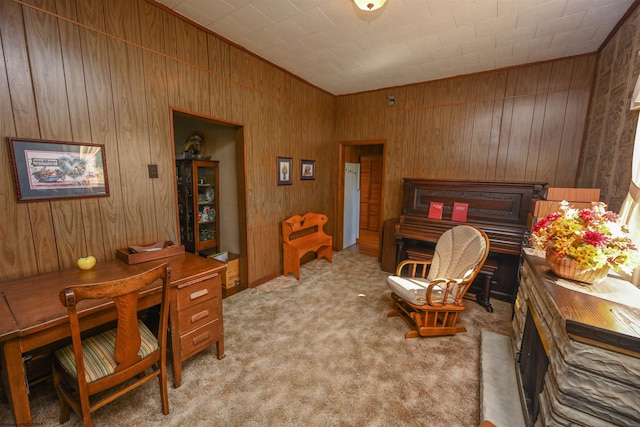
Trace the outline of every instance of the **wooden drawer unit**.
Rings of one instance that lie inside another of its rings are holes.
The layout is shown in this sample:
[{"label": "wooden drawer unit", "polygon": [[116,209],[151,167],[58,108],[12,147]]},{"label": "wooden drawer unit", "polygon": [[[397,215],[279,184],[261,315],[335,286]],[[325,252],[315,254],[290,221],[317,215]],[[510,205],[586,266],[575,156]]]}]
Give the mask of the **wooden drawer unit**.
[{"label": "wooden drawer unit", "polygon": [[177,292],[177,298],[176,305],[178,312],[189,308],[206,300],[217,297],[216,285],[210,283],[213,279],[220,283],[219,275],[218,277],[189,285],[183,288],[179,288]]},{"label": "wooden drawer unit", "polygon": [[218,359],[224,358],[221,282],[220,277],[218,273],[214,277],[210,277],[203,280],[196,280],[172,287],[170,320],[171,326],[171,335],[174,381],[174,387],[180,387],[182,376],[182,362],[193,355],[215,343],[217,347],[217,355]]},{"label": "wooden drawer unit", "polygon": [[197,353],[210,345],[216,341],[217,335],[219,337],[218,324],[210,324],[205,327],[201,327],[187,333],[187,334],[180,336],[180,345],[183,357],[187,358]]},{"label": "wooden drawer unit", "polygon": [[219,320],[218,303],[218,298],[213,298],[178,311],[178,318],[181,329],[181,335],[203,326],[209,323]]}]

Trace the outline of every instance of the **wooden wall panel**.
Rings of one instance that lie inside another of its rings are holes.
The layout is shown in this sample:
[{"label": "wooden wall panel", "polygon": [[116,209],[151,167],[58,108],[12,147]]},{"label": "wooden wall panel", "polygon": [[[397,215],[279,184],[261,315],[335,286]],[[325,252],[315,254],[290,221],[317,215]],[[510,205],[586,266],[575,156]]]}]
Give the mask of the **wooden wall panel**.
[{"label": "wooden wall panel", "polygon": [[542,143],[542,135],[543,131],[547,97],[549,87],[549,83],[552,67],[552,63],[545,63],[540,65],[540,71],[538,75],[538,80],[536,90],[536,94],[534,98],[534,106],[531,133],[528,149],[526,169],[524,171],[524,176],[523,181],[534,181],[539,165],[538,161],[540,152],[540,147]]},{"label": "wooden wall panel", "polygon": [[163,70],[166,64],[166,59],[144,51],[143,56],[145,75],[146,110],[148,115],[148,140],[150,163],[158,166],[158,179],[151,179],[153,199],[152,207],[154,212],[164,212],[163,215],[152,215],[148,220],[156,222],[156,234],[152,236],[150,243],[165,239],[178,243],[178,234],[176,210],[166,210],[165,207],[177,206],[176,194],[174,190],[175,183],[174,174],[175,165],[174,160],[174,149],[171,132],[171,119],[170,112],[167,107],[168,103],[167,82],[165,73],[154,72],[154,70]]},{"label": "wooden wall panel", "polygon": [[139,6],[140,10],[140,26],[143,45],[150,48],[153,52],[147,51],[143,52],[144,79],[146,100],[146,109],[148,116],[148,128],[150,156],[150,163],[158,165],[159,178],[151,180],[153,199],[153,211],[165,213],[161,215],[154,215],[148,220],[156,222],[156,235],[151,239],[153,242],[165,239],[175,242],[179,242],[176,209],[166,211],[165,207],[177,206],[176,195],[174,189],[174,150],[171,133],[171,116],[168,107],[168,88],[167,75],[164,71],[167,67],[167,58],[160,56],[154,52],[165,52],[164,26],[163,11],[147,2],[140,2]]},{"label": "wooden wall panel", "polygon": [[0,2],[0,35],[9,34],[13,37],[2,37],[7,77],[11,94],[12,111],[14,118],[17,133],[31,137],[39,137],[39,129],[33,93],[33,84],[30,77],[30,71],[27,52],[27,44],[22,16],[21,6],[13,2]]},{"label": "wooden wall panel", "polygon": [[[84,142],[91,140],[91,133],[88,110],[85,78],[82,60],[83,62],[79,28],[75,25],[63,20],[58,20],[58,24],[64,72],[65,85],[69,110],[69,119],[73,141]],[[57,9],[60,10],[64,4],[65,16],[76,17],[75,8],[70,4],[73,0],[57,1]]]},{"label": "wooden wall panel", "polygon": [[523,97],[516,97],[513,101],[513,107],[509,134],[510,136],[506,160],[507,164],[504,179],[508,181],[523,181],[525,177],[525,173],[533,120],[534,106],[535,97],[531,96],[525,96]]},{"label": "wooden wall panel", "polygon": [[[332,169],[335,165],[334,132],[335,97],[309,85],[146,1],[62,0],[51,1],[33,0],[25,4],[9,0],[0,3],[0,30],[5,87],[0,88],[12,102],[1,107],[2,138],[9,136],[64,139],[105,145],[110,195],[105,198],[17,203],[10,179],[3,182],[1,197],[8,202],[1,210],[0,223],[8,227],[3,236],[0,279],[71,267],[76,256],[92,253],[100,260],[113,258],[118,247],[177,238],[171,121],[171,108],[244,125],[244,166],[248,174],[246,183],[249,281],[253,283],[275,275],[281,270],[280,221],[292,214],[331,206],[336,183]],[[294,186],[276,186],[275,156],[293,156],[295,169]],[[316,160],[317,180],[301,183],[298,175],[301,158]],[[160,177],[153,180],[147,177],[147,164],[158,164]],[[7,242],[19,240],[26,242],[17,248]]]},{"label": "wooden wall panel", "polygon": [[[157,52],[166,53],[164,33],[164,14],[162,10],[148,2],[139,2],[140,16],[139,26],[141,29],[141,44],[145,47]],[[160,70],[164,68],[162,67],[157,69]]]},{"label": "wooden wall panel", "polygon": [[[38,270],[33,245],[29,243],[32,239],[31,230],[28,215],[28,206],[24,204],[17,204],[15,197],[15,192],[11,167],[2,167],[0,171],[0,215],[3,219],[0,223],[0,233],[3,242],[0,253],[0,271],[8,271],[18,275],[25,275]],[[12,108],[13,104],[9,88],[7,68],[3,59],[0,63],[0,99],[5,101],[0,103],[0,135],[15,135],[15,127]],[[0,34],[6,27],[6,22],[3,17],[12,17],[7,8],[8,4],[0,3]],[[0,151],[0,161],[4,165],[11,165],[9,151],[4,145]],[[0,58],[5,58],[5,52],[0,43]],[[22,245],[16,245],[21,241],[27,242]]]},{"label": "wooden wall panel", "polygon": [[[26,34],[23,26],[22,7],[12,2],[0,2],[0,34],[12,34],[16,35],[5,41],[3,36],[3,44],[12,110],[16,134],[6,136],[20,136],[36,138],[40,137],[33,83],[30,77],[31,70],[29,64]],[[50,210],[47,203],[39,202],[27,204],[27,212],[16,219],[19,223],[17,230],[29,230],[26,235],[20,235],[13,239],[4,239],[4,244],[11,245],[10,250],[16,251],[16,256],[18,260],[24,259],[28,262],[35,261],[35,267],[32,263],[33,271],[42,272],[52,271],[58,268],[58,257]],[[20,245],[16,246],[16,242],[31,241],[31,245]]]},{"label": "wooden wall panel", "polygon": [[[427,130],[425,136],[429,142],[428,148],[431,152],[432,166],[428,176],[431,178],[446,176],[448,167],[447,162],[451,135],[454,131],[449,124],[450,117],[452,113],[454,97],[453,80],[446,80],[444,81],[430,84],[428,88],[428,92],[431,96],[424,100],[425,105],[434,110],[433,130]],[[402,172],[402,165],[398,164],[398,170]],[[405,173],[405,177],[419,177],[418,175],[410,176]]]},{"label": "wooden wall panel", "polygon": [[491,133],[487,157],[487,161],[484,176],[486,180],[495,180],[498,160],[498,154],[500,149],[501,127],[503,118],[504,98],[506,88],[508,71],[500,71],[496,73],[496,83],[494,92],[492,98],[492,103],[493,107],[491,113]]},{"label": "wooden wall panel", "polygon": [[72,139],[70,124],[69,109],[66,93],[66,86],[65,77],[57,19],[51,15],[40,13],[25,7],[24,17],[26,37],[29,48],[28,56],[31,67],[31,76],[33,84],[37,111],[39,118],[38,122],[42,139],[47,139],[68,141]]},{"label": "wooden wall panel", "polygon": [[233,117],[231,108],[232,102],[232,86],[230,76],[230,61],[229,57],[230,53],[230,46],[218,38],[212,35],[208,35],[207,43],[208,47],[208,55],[209,60],[208,69],[210,72],[210,82],[209,82],[211,94],[210,111],[211,116],[220,118],[229,121]]},{"label": "wooden wall panel", "polygon": [[[70,113],[62,54],[63,50],[59,36],[58,20],[53,16],[39,13],[27,8],[24,12],[24,20],[29,49],[29,56],[32,72],[32,78],[40,127],[40,137],[47,140],[72,141],[72,137]],[[79,200],[71,200],[66,202],[54,201],[50,203],[51,222],[57,250],[57,262],[56,269],[72,265],[76,258],[86,253],[86,249],[83,231],[82,207]],[[43,221],[43,225],[49,222]]]},{"label": "wooden wall panel", "polygon": [[[396,108],[383,110],[374,99],[385,90],[337,97],[337,141],[383,139],[387,141],[386,149],[385,202],[383,219],[398,217],[401,204],[402,177],[512,181],[541,180],[557,186],[570,186],[574,184],[579,156],[574,152],[579,146],[586,120],[585,104],[580,102],[590,90],[596,54],[560,60],[413,85],[400,96],[396,96]],[[372,118],[385,126],[370,127],[368,121]]]},{"label": "wooden wall panel", "polygon": [[92,233],[87,233],[87,251],[100,261],[113,257],[112,248],[121,248],[127,246],[125,226],[125,219],[122,213],[122,191],[120,185],[120,166],[118,160],[118,148],[116,136],[116,130],[109,64],[108,39],[104,36],[89,30],[81,29],[80,34],[82,50],[83,67],[86,83],[86,92],[92,141],[104,145],[108,176],[110,197],[96,199],[99,206],[99,214],[86,217],[85,229],[90,229]]},{"label": "wooden wall panel", "polygon": [[492,124],[492,116],[495,90],[497,81],[497,74],[493,73],[485,79],[481,79],[478,83],[478,91],[476,97],[479,101],[475,105],[471,139],[473,142],[470,146],[470,154],[469,163],[470,173],[476,176],[480,179],[484,179],[486,172],[487,164],[490,148]]},{"label": "wooden wall panel", "polygon": [[105,23],[105,28],[106,32],[122,39],[139,45],[141,41],[141,30],[138,9],[138,2],[133,2],[130,0],[103,0]]},{"label": "wooden wall panel", "polygon": [[113,94],[116,131],[116,138],[118,142],[118,158],[121,174],[122,202],[126,228],[126,238],[129,244],[146,244],[153,243],[157,233],[155,221],[151,220],[156,216],[153,203],[154,198],[152,186],[148,177],[147,166],[150,162],[150,151],[145,100],[145,76],[141,50],[112,38],[108,43],[111,78],[111,89]]}]

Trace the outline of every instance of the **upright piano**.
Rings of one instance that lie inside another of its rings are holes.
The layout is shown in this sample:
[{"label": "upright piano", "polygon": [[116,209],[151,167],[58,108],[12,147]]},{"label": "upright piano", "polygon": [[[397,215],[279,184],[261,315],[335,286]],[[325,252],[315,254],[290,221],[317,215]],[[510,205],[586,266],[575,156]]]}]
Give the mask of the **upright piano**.
[{"label": "upright piano", "polygon": [[[528,237],[528,223],[536,200],[541,199],[546,188],[546,183],[536,182],[493,182],[454,180],[407,179],[404,182],[403,204],[400,218],[395,227],[394,233],[396,241],[396,265],[401,261],[408,258],[419,258],[419,254],[432,252],[439,237],[447,230],[463,223],[451,220],[454,201],[468,204],[466,224],[475,226],[481,229],[488,235],[490,242],[490,252],[486,263],[492,267],[491,273],[495,272],[490,289],[491,296],[504,301],[512,302],[516,295],[518,284],[518,271],[521,260],[521,251],[523,243]],[[427,217],[432,202],[444,203],[441,220]],[[470,293],[483,295],[482,277],[470,288]],[[485,302],[489,302],[489,295],[485,295]]]}]

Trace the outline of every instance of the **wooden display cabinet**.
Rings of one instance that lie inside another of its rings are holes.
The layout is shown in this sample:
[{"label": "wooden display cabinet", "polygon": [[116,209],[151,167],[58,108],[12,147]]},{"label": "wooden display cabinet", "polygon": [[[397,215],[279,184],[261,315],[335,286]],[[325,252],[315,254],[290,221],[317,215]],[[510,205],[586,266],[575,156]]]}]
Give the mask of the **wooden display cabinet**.
[{"label": "wooden display cabinet", "polygon": [[219,252],[220,245],[219,240],[219,223],[218,218],[219,206],[218,189],[219,177],[217,161],[186,159],[188,160],[176,160],[176,173],[178,193],[178,212],[180,227],[180,239],[186,251],[202,255],[206,255]]}]

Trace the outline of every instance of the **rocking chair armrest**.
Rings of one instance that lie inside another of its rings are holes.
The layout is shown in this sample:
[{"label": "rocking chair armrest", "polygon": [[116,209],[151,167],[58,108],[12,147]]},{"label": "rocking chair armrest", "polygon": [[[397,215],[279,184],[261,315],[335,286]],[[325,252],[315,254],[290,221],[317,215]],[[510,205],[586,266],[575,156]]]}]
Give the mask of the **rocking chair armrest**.
[{"label": "rocking chair armrest", "polygon": [[[452,287],[459,285],[463,282],[463,280],[457,279],[452,279],[438,278],[431,281],[426,291],[426,299],[428,304],[435,307],[440,307],[448,304],[449,295],[452,294]],[[434,302],[432,299],[432,290],[437,286],[444,288],[444,291],[441,302]],[[454,305],[457,305],[459,299],[458,295],[454,295]]]},{"label": "rocking chair armrest", "polygon": [[[432,262],[431,258],[430,260],[405,260],[399,263],[396,269],[396,275],[402,277],[418,277],[425,278],[427,275],[430,266]],[[407,268],[407,274],[402,275],[402,272],[405,267]]]}]

